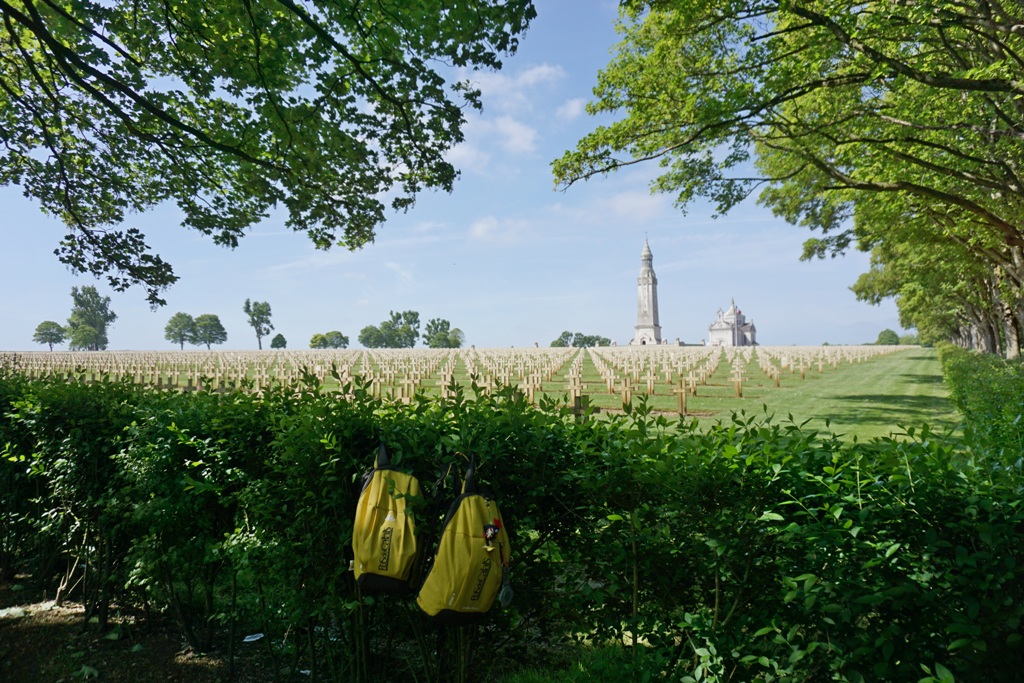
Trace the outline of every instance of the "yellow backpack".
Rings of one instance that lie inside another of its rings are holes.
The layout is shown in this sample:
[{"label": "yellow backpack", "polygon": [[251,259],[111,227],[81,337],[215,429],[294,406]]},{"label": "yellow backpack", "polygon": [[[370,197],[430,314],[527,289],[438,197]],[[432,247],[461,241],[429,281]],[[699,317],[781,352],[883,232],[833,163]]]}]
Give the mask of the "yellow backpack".
[{"label": "yellow backpack", "polygon": [[357,504],[352,540],[354,555],[353,569],[360,588],[365,592],[410,593],[419,573],[421,552],[416,534],[414,513],[409,503],[420,496],[420,485],[417,477],[391,467],[384,443],[379,446],[373,470],[366,475]]},{"label": "yellow backpack", "polygon": [[417,605],[429,616],[442,623],[453,624],[464,624],[476,622],[489,610],[497,597],[505,606],[512,599],[512,592],[509,583],[509,569],[510,547],[508,536],[497,502],[478,491],[475,480],[475,460],[471,460],[463,485],[462,492],[453,503],[442,528],[435,556],[417,596]]}]

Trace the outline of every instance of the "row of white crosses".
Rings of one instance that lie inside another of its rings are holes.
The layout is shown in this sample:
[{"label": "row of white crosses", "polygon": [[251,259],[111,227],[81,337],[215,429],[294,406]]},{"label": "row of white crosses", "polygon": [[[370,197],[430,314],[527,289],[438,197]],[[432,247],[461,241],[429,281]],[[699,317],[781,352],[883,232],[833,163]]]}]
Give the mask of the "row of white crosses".
[{"label": "row of white crosses", "polygon": [[809,347],[758,347],[758,357],[763,371],[774,379],[778,387],[778,376],[783,373],[800,374],[801,379],[805,378],[807,370],[816,367],[819,373],[824,373],[826,365],[836,370],[842,363],[850,364],[863,362],[872,358],[898,351],[901,347],[891,346],[859,345],[855,346],[823,346]]},{"label": "row of white crosses", "polygon": [[274,383],[287,384],[297,381],[304,369],[324,381],[332,367],[338,372],[350,374],[362,355],[361,351],[309,351],[246,352],[242,351],[197,351],[141,352],[125,351],[103,352],[37,352],[6,354],[0,358],[0,365],[9,369],[14,369],[31,378],[50,376],[69,378],[83,376],[89,381],[105,378],[114,380],[127,378],[136,382],[162,387],[193,389],[205,383],[215,388],[235,386],[246,380],[252,381],[256,390]]},{"label": "row of white crosses", "polygon": [[721,350],[715,347],[688,347],[653,346],[649,347],[600,347],[588,349],[591,360],[604,380],[609,393],[614,393],[617,384],[624,395],[642,387],[650,395],[657,394],[657,384],[673,385],[677,382],[683,382],[691,393],[695,393],[697,384],[706,384],[707,379],[716,371],[721,357]]},{"label": "row of white crosses", "polygon": [[275,383],[288,385],[307,373],[328,384],[332,375],[339,377],[341,387],[358,374],[370,383],[374,394],[408,402],[417,390],[438,387],[443,395],[459,374],[459,365],[487,391],[499,385],[518,387],[531,400],[566,369],[564,387],[576,406],[589,387],[584,382],[584,364],[589,358],[609,394],[619,393],[625,403],[630,401],[634,392],[659,393],[658,385],[668,385],[679,400],[681,412],[685,412],[686,395],[696,396],[698,385],[705,385],[723,360],[729,364],[737,396],[741,396],[747,366],[753,361],[778,385],[782,373],[805,375],[806,370],[816,366],[819,372],[842,363],[860,363],[872,357],[900,349],[894,346],[738,347],[676,347],[666,345],[639,347],[492,349],[434,349],[222,351],[112,352],[50,352],[0,353],[0,367],[33,377],[54,376],[71,378],[84,374],[87,380],[129,378],[137,382],[173,388],[196,389],[203,383],[214,388],[238,386],[245,379],[258,391]]}]

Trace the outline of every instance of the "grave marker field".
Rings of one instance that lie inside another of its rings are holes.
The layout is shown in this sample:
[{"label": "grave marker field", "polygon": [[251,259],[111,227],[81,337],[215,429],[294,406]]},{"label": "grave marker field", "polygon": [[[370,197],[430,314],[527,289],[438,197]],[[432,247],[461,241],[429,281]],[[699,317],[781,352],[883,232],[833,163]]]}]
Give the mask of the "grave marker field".
[{"label": "grave marker field", "polygon": [[290,385],[312,375],[329,391],[339,391],[356,377],[362,378],[376,397],[408,403],[415,394],[444,395],[454,383],[468,388],[473,381],[488,391],[500,386],[514,386],[534,404],[546,395],[561,399],[578,411],[589,405],[600,414],[624,409],[623,404],[637,405],[641,401],[669,417],[712,421],[729,420],[732,413],[763,414],[765,408],[780,419],[792,414],[796,421],[822,428],[828,419],[834,431],[862,438],[900,433],[898,424],[952,428],[957,420],[949,403],[934,350],[893,346],[740,347],[736,348],[663,346],[637,347],[490,349],[440,349],[110,352],[54,352],[0,353],[0,368],[34,377],[122,378],[171,390],[226,390],[242,386],[257,392],[273,385]]}]

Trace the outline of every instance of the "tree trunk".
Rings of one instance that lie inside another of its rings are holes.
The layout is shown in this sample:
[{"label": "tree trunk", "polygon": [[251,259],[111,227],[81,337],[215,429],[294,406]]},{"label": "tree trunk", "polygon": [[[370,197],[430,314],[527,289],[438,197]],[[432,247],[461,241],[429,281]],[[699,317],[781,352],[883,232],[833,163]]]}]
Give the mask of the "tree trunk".
[{"label": "tree trunk", "polygon": [[1010,359],[1015,359],[1020,357],[1020,349],[1021,331],[1019,321],[1012,306],[1002,302],[1003,321],[1005,344],[1005,358]]}]

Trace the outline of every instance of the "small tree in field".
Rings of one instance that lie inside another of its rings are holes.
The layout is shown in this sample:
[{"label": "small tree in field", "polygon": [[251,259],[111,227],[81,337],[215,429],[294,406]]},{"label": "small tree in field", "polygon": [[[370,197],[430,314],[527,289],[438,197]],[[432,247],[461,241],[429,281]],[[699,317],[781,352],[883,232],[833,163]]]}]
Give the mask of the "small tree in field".
[{"label": "small tree in field", "polygon": [[310,348],[317,349],[330,349],[347,348],[349,343],[349,337],[338,331],[331,331],[326,333],[317,333],[313,335],[310,341]]},{"label": "small tree in field", "polygon": [[58,323],[51,321],[44,321],[37,326],[33,338],[36,343],[44,344],[48,344],[50,352],[52,352],[54,344],[61,344],[67,337],[67,330]]},{"label": "small tree in field", "polygon": [[243,311],[248,317],[250,326],[254,328],[258,343],[258,348],[262,350],[262,338],[275,328],[270,321],[271,315],[271,308],[269,302],[252,302],[247,297],[243,307]]},{"label": "small tree in field", "polygon": [[890,329],[884,329],[879,335],[874,345],[898,345],[900,341],[898,334],[894,331]]},{"label": "small tree in field", "polygon": [[273,337],[270,345],[272,349],[285,349],[287,345],[286,339],[283,335],[279,333]]},{"label": "small tree in field", "polygon": [[165,328],[165,339],[173,343],[178,343],[182,350],[186,341],[191,342],[195,334],[195,321],[192,316],[186,313],[180,312],[173,315],[168,322]]},{"label": "small tree in field", "polygon": [[464,334],[457,328],[451,328],[449,320],[435,318],[427,321],[425,332],[423,336],[424,343],[430,348],[460,348],[464,341]]},{"label": "small tree in field", "polygon": [[190,342],[197,345],[205,344],[207,349],[210,349],[211,344],[221,344],[227,341],[227,333],[217,315],[211,314],[205,314],[198,316],[195,320],[195,332]]}]

